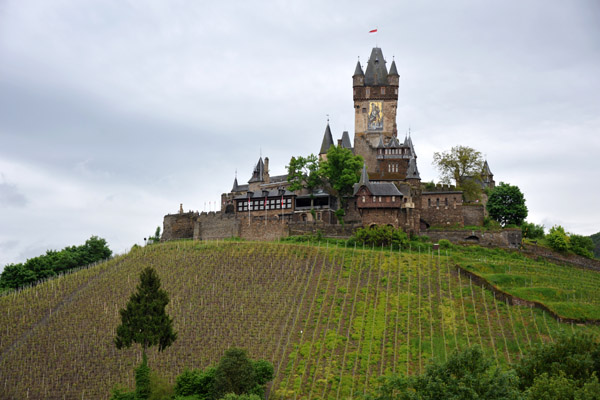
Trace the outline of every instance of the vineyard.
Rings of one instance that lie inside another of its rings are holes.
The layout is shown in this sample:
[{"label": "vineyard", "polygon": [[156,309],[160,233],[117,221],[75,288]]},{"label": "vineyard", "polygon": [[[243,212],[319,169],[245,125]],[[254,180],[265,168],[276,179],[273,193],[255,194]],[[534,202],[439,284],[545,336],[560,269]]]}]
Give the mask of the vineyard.
[{"label": "vineyard", "polygon": [[387,374],[414,374],[423,371],[430,359],[445,360],[453,350],[478,344],[502,366],[514,361],[535,344],[554,340],[561,330],[599,332],[599,327],[577,324],[560,324],[539,309],[505,304],[457,269],[456,263],[514,294],[550,302],[550,308],[582,318],[593,318],[597,314],[599,273],[556,266],[497,251],[479,252],[460,250],[433,252],[430,247],[394,250],[334,247],[324,243],[319,246],[275,243],[222,242],[201,243],[184,240],[134,249],[128,254],[96,266],[0,298],[0,399],[93,399],[108,398],[110,390],[117,382],[133,387],[133,369],[141,357],[139,347],[117,351],[113,342],[121,309],[138,282],[139,273],[145,266],[155,267],[171,299],[166,311],[173,317],[178,340],[160,355],[154,348],[149,353],[149,366],[172,381],[185,367],[200,368],[216,364],[227,348],[234,346],[246,348],[252,358],[263,358],[275,364],[275,379],[268,389],[270,399],[338,399],[357,398],[376,387],[378,377]]}]

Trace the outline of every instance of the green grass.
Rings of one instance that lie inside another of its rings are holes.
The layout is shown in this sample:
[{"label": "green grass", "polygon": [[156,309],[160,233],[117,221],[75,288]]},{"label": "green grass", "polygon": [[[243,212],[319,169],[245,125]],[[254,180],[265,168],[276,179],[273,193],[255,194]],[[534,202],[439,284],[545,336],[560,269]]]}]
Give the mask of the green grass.
[{"label": "green grass", "polygon": [[237,346],[248,349],[251,357],[272,360],[277,375],[269,389],[270,398],[323,399],[358,398],[375,388],[381,374],[421,372],[430,360],[445,360],[453,350],[481,343],[486,353],[502,366],[514,361],[536,344],[553,340],[561,330],[600,333],[600,327],[561,324],[539,310],[502,303],[455,269],[456,262],[489,279],[496,285],[544,302],[550,309],[583,317],[594,314],[598,295],[591,292],[599,277],[583,270],[533,262],[512,253],[494,250],[452,248],[449,252],[432,253],[430,246],[413,247],[410,251],[364,250],[323,243],[319,246],[309,244],[236,242],[202,243],[189,241],[158,244],[134,250],[121,258],[0,298],[0,385],[7,398],[107,398],[112,385],[121,382],[133,387],[133,369],[140,359],[140,347],[117,352],[112,341],[119,318],[118,312],[134,289],[143,266],[154,266],[171,298],[167,311],[173,318],[179,339],[162,353],[150,350],[149,365],[172,381],[185,367],[202,368],[217,362],[228,347]]}]

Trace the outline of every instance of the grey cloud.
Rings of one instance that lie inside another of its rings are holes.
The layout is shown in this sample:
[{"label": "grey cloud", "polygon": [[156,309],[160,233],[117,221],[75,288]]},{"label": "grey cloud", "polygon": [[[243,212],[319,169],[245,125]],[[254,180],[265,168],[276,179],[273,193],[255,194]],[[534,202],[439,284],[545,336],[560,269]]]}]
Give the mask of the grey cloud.
[{"label": "grey cloud", "polygon": [[24,207],[28,204],[28,199],[18,190],[17,185],[4,182],[0,182],[0,206],[9,207]]}]

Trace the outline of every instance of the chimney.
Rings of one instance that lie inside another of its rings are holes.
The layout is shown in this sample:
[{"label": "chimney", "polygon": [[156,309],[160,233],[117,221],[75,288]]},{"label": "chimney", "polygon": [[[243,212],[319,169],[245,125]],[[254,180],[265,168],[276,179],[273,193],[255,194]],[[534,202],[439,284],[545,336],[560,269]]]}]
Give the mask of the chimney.
[{"label": "chimney", "polygon": [[264,170],[263,175],[264,183],[268,183],[270,182],[269,167],[269,158],[267,157],[265,157],[264,162]]}]

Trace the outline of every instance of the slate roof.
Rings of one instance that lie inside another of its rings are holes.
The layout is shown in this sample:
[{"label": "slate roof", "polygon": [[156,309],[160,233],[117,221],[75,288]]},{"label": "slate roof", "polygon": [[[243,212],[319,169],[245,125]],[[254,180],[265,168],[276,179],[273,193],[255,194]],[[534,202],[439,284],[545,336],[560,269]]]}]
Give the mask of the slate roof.
[{"label": "slate roof", "polygon": [[482,176],[490,175],[493,176],[493,174],[490,169],[488,164],[487,160],[485,160],[482,172]]},{"label": "slate roof", "polygon": [[417,166],[416,160],[414,157],[409,160],[409,163],[407,171],[406,179],[420,179],[420,175]]},{"label": "slate roof", "polygon": [[326,154],[330,147],[334,145],[333,139],[330,128],[329,123],[327,123],[327,124],[324,135],[321,148],[319,154]]},{"label": "slate roof", "polygon": [[357,193],[362,186],[366,187],[372,195],[379,196],[404,196],[399,190],[393,183],[389,182],[372,183],[369,180],[365,165],[363,165],[363,168],[359,182],[354,185],[354,189],[353,196]]},{"label": "slate roof", "polygon": [[366,70],[365,75],[365,85],[370,86],[382,86],[388,84],[387,77],[388,73],[385,64],[385,60],[381,48],[375,47],[372,51],[371,55],[368,61]]},{"label": "slate roof", "polygon": [[395,62],[395,60],[393,60],[390,68],[389,75],[394,75],[399,76],[399,74],[398,74]]},{"label": "slate roof", "polygon": [[361,66],[360,61],[358,61],[356,66],[355,71],[353,76],[364,76],[364,74]]},{"label": "slate roof", "polygon": [[237,176],[234,180],[233,186],[231,192],[237,192],[239,191],[239,187],[237,179]]},{"label": "slate roof", "polygon": [[384,148],[383,136],[380,134],[379,138],[379,142],[377,148]]},{"label": "slate roof", "polygon": [[270,182],[268,183],[277,183],[286,182],[288,178],[288,175],[279,175],[277,176],[271,176],[269,180]]},{"label": "slate roof", "polygon": [[254,169],[252,177],[248,182],[249,183],[256,182],[260,182],[264,181],[264,163],[262,159],[262,157],[260,157],[258,162]]},{"label": "slate roof", "polygon": [[402,146],[397,137],[397,136],[394,135],[390,141],[386,146],[386,147],[391,148],[399,148]]},{"label": "slate roof", "polygon": [[342,143],[341,143],[343,148],[352,149],[352,144],[350,140],[348,131],[344,131],[342,135]]}]

